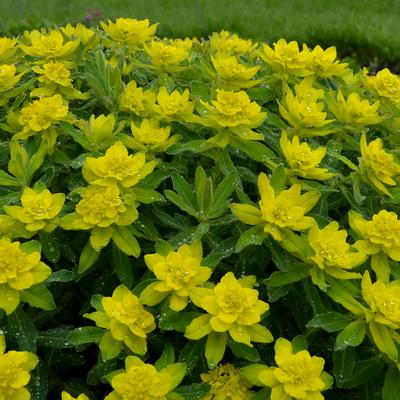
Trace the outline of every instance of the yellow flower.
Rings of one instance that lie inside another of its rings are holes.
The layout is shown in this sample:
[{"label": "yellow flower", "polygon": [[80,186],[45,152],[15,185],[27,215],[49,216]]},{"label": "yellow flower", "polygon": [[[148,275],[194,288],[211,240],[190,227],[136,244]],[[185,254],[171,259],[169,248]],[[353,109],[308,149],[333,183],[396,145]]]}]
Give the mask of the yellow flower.
[{"label": "yellow flower", "polygon": [[90,45],[94,45],[96,41],[96,34],[94,30],[87,27],[81,23],[79,23],[74,26],[69,23],[64,27],[60,28],[63,33],[71,39],[74,38],[78,39],[85,46]]},{"label": "yellow flower", "polygon": [[384,184],[394,186],[397,182],[392,178],[400,174],[400,165],[395,162],[392,154],[386,152],[383,148],[382,140],[379,138],[367,144],[365,132],[363,132],[361,138],[360,144],[361,152],[361,172],[366,175],[375,188],[387,195],[391,195],[390,194]]},{"label": "yellow flower", "polygon": [[258,178],[258,187],[261,198],[258,208],[249,204],[241,204],[235,203],[231,205],[231,209],[238,219],[243,222],[250,225],[264,225],[264,231],[272,235],[275,240],[282,240],[283,230],[285,228],[297,231],[301,231],[309,228],[316,223],[312,217],[304,216],[305,213],[312,209],[319,199],[320,195],[318,191],[311,191],[301,195],[301,184],[295,184],[288,189],[276,194],[266,174],[261,173]]},{"label": "yellow flower", "polygon": [[55,83],[61,86],[68,87],[72,87],[72,81],[70,77],[70,72],[65,63],[57,61],[50,61],[40,66],[33,66],[33,71],[41,75],[38,79],[41,82],[49,84],[50,83]]},{"label": "yellow flower", "polygon": [[211,391],[200,400],[248,400],[253,396],[254,392],[250,391],[251,384],[241,375],[239,370],[229,363],[224,365],[220,365],[207,373],[202,373],[201,376],[202,381],[211,385]]},{"label": "yellow flower", "polygon": [[65,195],[62,193],[51,194],[51,192],[44,188],[25,188],[23,193],[21,196],[21,202],[22,206],[5,206],[4,211],[9,215],[22,223],[27,231],[34,233],[40,230],[51,232],[57,227],[58,221],[57,217],[63,207],[65,200]]},{"label": "yellow flower", "polygon": [[74,88],[68,67],[66,63],[57,61],[52,61],[52,60],[40,66],[35,66],[32,68],[34,72],[40,75],[38,81],[45,85],[31,91],[31,97],[38,97],[51,96],[58,91],[65,96],[68,97],[80,99],[87,99],[89,95],[81,93],[80,91]]},{"label": "yellow flower", "polygon": [[125,146],[120,142],[116,142],[106,151],[105,156],[96,158],[88,157],[85,159],[82,170],[83,178],[89,183],[94,185],[107,186],[111,184],[118,184],[125,188],[131,187],[135,185],[142,179],[148,175],[155,169],[156,161],[145,162],[145,153],[138,153],[134,155],[129,155]]},{"label": "yellow flower", "polygon": [[400,280],[396,280],[386,284],[380,280],[379,280],[372,284],[372,282],[368,271],[365,271],[362,281],[362,294],[363,298],[368,305],[373,315],[369,314],[369,317],[379,324],[381,324],[393,329],[400,329]]},{"label": "yellow flower", "polygon": [[15,56],[16,54],[18,49],[17,45],[17,41],[14,39],[4,37],[0,37],[0,64],[2,63],[6,64],[15,61]]},{"label": "yellow flower", "polygon": [[187,38],[185,39],[170,39],[156,40],[154,39],[144,46],[145,52],[150,56],[152,64],[157,68],[162,71],[164,70],[173,72],[175,69],[170,67],[180,63],[189,57],[192,46],[192,41]]},{"label": "yellow flower", "polygon": [[287,340],[283,338],[278,338],[275,343],[275,361],[278,367],[269,367],[257,364],[242,368],[241,371],[250,381],[260,386],[271,387],[271,400],[291,400],[295,399],[310,400],[323,400],[324,398],[321,392],[328,389],[332,386],[333,380],[332,376],[323,371],[325,362],[323,358],[309,355],[311,354],[306,350],[295,351],[291,343]]},{"label": "yellow flower", "polygon": [[63,34],[56,30],[52,30],[48,33],[45,34],[35,30],[28,33],[26,36],[30,40],[31,46],[23,45],[21,43],[20,47],[24,53],[30,56],[46,59],[64,59],[69,57],[76,49],[79,45],[79,40],[75,40],[64,42]]},{"label": "yellow flower", "polygon": [[265,43],[261,51],[260,49],[259,55],[265,62],[271,66],[273,70],[279,73],[288,73],[300,76],[305,76],[313,74],[311,68],[314,58],[312,54],[309,50],[306,45],[303,45],[303,49],[300,51],[297,41],[292,41],[288,43],[283,39],[281,39],[272,45],[275,47],[273,49]]},{"label": "yellow flower", "polygon": [[261,107],[254,101],[252,102],[245,91],[236,92],[217,89],[216,99],[209,103],[202,102],[207,111],[199,121],[203,125],[215,128],[220,131],[217,135],[208,140],[214,143],[221,147],[225,147],[230,142],[230,132],[245,140],[264,140],[263,134],[255,132],[252,129],[261,125],[266,117],[266,113],[261,111]]},{"label": "yellow flower", "polygon": [[63,217],[60,226],[66,230],[83,230],[92,229],[90,239],[90,243],[95,250],[99,251],[108,244],[111,238],[115,241],[113,235],[117,234],[114,229],[115,225],[120,226],[127,226],[133,223],[139,217],[133,195],[129,193],[122,193],[116,184],[111,184],[106,186],[91,185],[85,188],[81,188],[80,191],[82,198],[76,206],[74,212]]},{"label": "yellow flower", "polygon": [[185,337],[191,340],[197,340],[213,332],[224,335],[226,340],[228,331],[233,341],[252,346],[251,342],[270,343],[273,339],[271,333],[267,328],[260,324],[262,314],[269,310],[269,304],[258,299],[259,294],[257,290],[252,288],[256,282],[255,276],[250,276],[244,277],[237,280],[232,272],[227,272],[213,289],[203,288],[197,288],[191,289],[189,296],[193,303],[204,310],[208,313],[194,319],[186,328]]},{"label": "yellow flower", "polygon": [[306,78],[299,84],[295,86],[296,95],[286,86],[282,103],[279,103],[279,110],[281,114],[292,126],[298,130],[300,134],[307,135],[324,135],[328,134],[332,131],[328,129],[313,130],[309,128],[321,128],[333,121],[326,119],[327,113],[323,111],[325,106],[324,103],[318,100],[323,97],[323,90],[313,88],[313,79]]},{"label": "yellow flower", "polygon": [[[310,272],[313,281],[316,285],[320,280],[321,272],[332,276],[338,279],[354,279],[361,278],[361,274],[347,271],[360,265],[367,260],[367,254],[363,251],[357,251],[355,247],[350,245],[346,242],[347,234],[346,230],[339,230],[339,224],[335,221],[333,221],[320,230],[317,225],[312,226],[309,231],[307,238],[310,246],[315,254],[307,259],[316,266]],[[324,286],[324,279],[322,276],[322,286]]]},{"label": "yellow flower", "polygon": [[178,312],[184,309],[188,303],[188,297],[192,289],[207,281],[210,277],[212,272],[210,268],[201,266],[202,256],[202,247],[200,242],[196,242],[191,245],[184,244],[176,251],[170,251],[167,255],[153,254],[149,254],[145,255],[144,259],[147,266],[155,275],[158,281],[151,284],[143,290],[140,297],[144,304],[151,306],[158,304],[169,296],[169,307],[173,310]]},{"label": "yellow flower", "polygon": [[22,291],[31,287],[45,280],[51,275],[52,271],[47,265],[40,261],[41,256],[40,251],[40,247],[36,246],[34,242],[27,242],[23,244],[19,242],[11,242],[7,237],[0,240],[0,308],[4,310],[7,314],[11,314],[16,308],[20,302],[20,296]]},{"label": "yellow flower", "polygon": [[23,74],[20,74],[16,75],[16,69],[15,65],[11,64],[10,65],[6,64],[2,64],[4,65],[0,65],[0,93],[3,92],[10,90],[15,84],[19,82]]},{"label": "yellow flower", "polygon": [[309,179],[322,180],[328,179],[334,176],[336,174],[331,173],[325,168],[317,167],[326,154],[326,149],[322,147],[312,150],[310,146],[306,142],[300,143],[298,136],[293,137],[292,141],[289,140],[285,131],[283,131],[280,140],[280,146],[290,169],[290,173],[294,175]]},{"label": "yellow flower", "polygon": [[78,121],[77,124],[81,130],[82,130],[89,142],[89,146],[86,147],[90,150],[98,150],[109,147],[114,140],[115,133],[114,130],[116,121],[115,120],[115,116],[112,114],[106,116],[102,114],[97,117],[95,115],[91,115],[89,121],[85,120]]},{"label": "yellow flower", "polygon": [[132,112],[139,116],[147,116],[152,110],[156,101],[157,95],[151,90],[146,90],[144,91],[142,87],[137,87],[136,81],[130,81],[122,93],[120,97],[120,110],[128,112]]},{"label": "yellow flower", "polygon": [[174,135],[170,138],[170,126],[164,127],[160,127],[160,123],[157,119],[153,118],[151,119],[146,119],[142,120],[140,127],[135,125],[133,121],[131,123],[131,130],[133,137],[126,139],[126,146],[133,149],[138,150],[156,152],[163,152],[178,141],[180,137],[179,135]]},{"label": "yellow flower", "polygon": [[373,284],[368,271],[365,271],[363,277],[361,285],[363,299],[369,307],[369,309],[360,309],[364,314],[365,321],[367,322],[372,339],[380,351],[388,355],[390,359],[394,360],[398,365],[399,359],[399,353],[397,347],[400,341],[397,331],[400,327],[400,280],[396,280],[389,283],[383,282],[379,279]]},{"label": "yellow flower", "polygon": [[364,82],[366,87],[370,90],[376,95],[390,100],[395,103],[400,103],[400,78],[396,75],[390,72],[390,69],[385,68],[380,71],[374,76],[368,76],[366,69],[364,72]]},{"label": "yellow flower", "polygon": [[339,121],[354,127],[361,127],[378,124],[382,121],[382,117],[379,116],[378,112],[380,105],[379,101],[373,102],[370,104],[367,99],[361,100],[359,93],[351,93],[346,100],[339,88],[337,95],[336,101],[329,101],[328,105],[330,109]]},{"label": "yellow flower", "polygon": [[221,32],[215,32],[210,36],[209,41],[210,46],[213,53],[224,53],[228,55],[238,55],[247,53],[251,53],[257,46],[257,43],[253,43],[250,39],[246,40],[241,38],[236,34],[233,34],[227,31],[222,30]]},{"label": "yellow flower", "polygon": [[218,53],[215,57],[211,55],[211,60],[215,70],[216,70],[218,76],[221,80],[220,85],[226,89],[240,90],[242,88],[249,88],[258,84],[261,80],[251,80],[258,71],[260,67],[258,66],[248,67],[238,61],[237,57]]},{"label": "yellow flower", "polygon": [[321,77],[326,78],[334,76],[342,77],[348,73],[347,64],[345,63],[341,63],[336,59],[337,55],[336,48],[332,46],[325,50],[318,45],[312,50],[311,54],[313,58],[313,63],[311,67],[315,74]]},{"label": "yellow flower", "polygon": [[89,400],[89,399],[85,394],[81,394],[77,397],[74,397],[72,396],[68,393],[64,391],[61,394],[61,400]]},{"label": "yellow flower", "polygon": [[64,104],[62,97],[58,94],[51,97],[45,97],[34,101],[28,105],[22,108],[18,122],[23,126],[23,130],[19,134],[14,135],[14,139],[21,139],[25,140],[36,133],[41,132],[49,128],[58,122],[64,120],[68,113],[68,106]]},{"label": "yellow flower", "polygon": [[352,210],[349,213],[349,223],[352,229],[363,239],[357,242],[357,247],[363,250],[368,254],[372,255],[371,261],[371,265],[378,278],[385,282],[389,282],[390,268],[388,261],[389,258],[395,261],[400,261],[400,222],[397,216],[394,212],[389,212],[386,210],[382,210],[377,214],[373,215],[372,220],[367,221],[359,214]]},{"label": "yellow flower", "polygon": [[111,379],[111,385],[114,390],[103,400],[163,400],[168,398],[175,399],[181,398],[177,395],[172,391],[180,384],[185,374],[185,364],[181,363],[170,364],[158,371],[152,364],[145,364],[140,358],[133,356],[128,356],[125,360],[125,370],[114,375]]},{"label": "yellow flower", "polygon": [[194,108],[194,103],[190,99],[190,93],[188,89],[185,89],[182,95],[178,90],[174,90],[170,95],[166,87],[162,86],[159,90],[157,97],[157,104],[153,106],[156,113],[160,115],[160,118],[164,119],[167,121],[183,121],[190,120],[192,116]]},{"label": "yellow flower", "polygon": [[144,355],[147,351],[147,345],[146,338],[147,334],[154,330],[156,326],[153,315],[144,309],[138,298],[124,285],[120,285],[114,291],[111,297],[102,297],[101,304],[95,313],[84,314],[85,317],[94,321],[96,325],[107,330],[104,335],[99,345],[104,360],[117,357],[121,350],[124,343],[133,353]]},{"label": "yellow flower", "polygon": [[157,24],[149,25],[149,19],[141,20],[126,18],[117,18],[115,23],[109,20],[107,24],[101,21],[101,26],[108,36],[121,45],[130,47],[134,49],[142,46],[146,42],[150,40],[154,35],[157,28]]},{"label": "yellow flower", "polygon": [[37,356],[32,353],[24,351],[11,351],[5,352],[5,343],[4,336],[0,334],[0,399],[5,400],[31,400],[31,394],[25,386],[29,383],[31,377],[30,372],[35,368],[39,361]]}]

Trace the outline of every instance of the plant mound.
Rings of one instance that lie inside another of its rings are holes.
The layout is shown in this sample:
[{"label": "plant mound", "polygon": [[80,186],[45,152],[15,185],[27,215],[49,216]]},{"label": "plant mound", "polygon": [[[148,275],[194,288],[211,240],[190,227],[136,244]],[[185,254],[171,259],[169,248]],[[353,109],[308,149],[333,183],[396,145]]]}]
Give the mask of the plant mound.
[{"label": "plant mound", "polygon": [[336,58],[336,48],[306,47],[282,39],[272,45],[256,43],[225,31],[212,34],[207,40],[158,38],[150,21],[119,18],[92,30],[80,24],[51,30],[31,31],[18,38],[0,38],[0,324],[0,400],[54,399],[77,400],[246,400],[399,399],[400,291],[400,190],[399,183],[400,78],[385,69],[371,76],[366,69],[355,71]]}]

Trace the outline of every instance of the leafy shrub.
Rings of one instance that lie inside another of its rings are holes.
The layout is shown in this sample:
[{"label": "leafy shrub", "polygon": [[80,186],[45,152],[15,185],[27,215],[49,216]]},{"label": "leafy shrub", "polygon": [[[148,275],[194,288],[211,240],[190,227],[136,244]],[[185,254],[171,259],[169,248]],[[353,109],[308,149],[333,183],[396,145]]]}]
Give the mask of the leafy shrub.
[{"label": "leafy shrub", "polygon": [[21,38],[0,38],[1,139],[0,300],[2,331],[0,343],[0,399],[61,398],[122,400],[135,399],[232,399],[313,400],[324,399],[399,399],[400,253],[399,188],[396,180],[400,170],[397,159],[400,123],[400,79],[385,69],[372,76],[366,70],[354,71],[336,59],[336,49],[310,48],[280,40],[271,47],[224,32],[212,34],[208,40],[155,38],[156,27],[145,20],[118,19],[95,29],[69,25],[55,30],[26,32]]}]

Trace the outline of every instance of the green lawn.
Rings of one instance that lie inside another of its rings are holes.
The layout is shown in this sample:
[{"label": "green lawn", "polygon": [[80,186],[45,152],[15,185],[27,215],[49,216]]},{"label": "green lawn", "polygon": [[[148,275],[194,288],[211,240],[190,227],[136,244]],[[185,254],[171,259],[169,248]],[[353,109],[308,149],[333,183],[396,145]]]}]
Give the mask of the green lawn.
[{"label": "green lawn", "polygon": [[146,18],[160,23],[158,34],[172,36],[206,36],[211,32],[224,28],[254,39],[272,41],[281,37],[293,39],[313,45],[319,43],[325,46],[333,44],[346,54],[356,52],[360,58],[372,60],[375,56],[384,61],[394,62],[400,59],[400,1],[395,0],[215,0],[35,0],[0,0],[0,28],[4,34],[19,32],[23,29],[46,25],[61,24],[86,20],[85,16],[100,10],[105,18],[124,16],[139,18]]}]

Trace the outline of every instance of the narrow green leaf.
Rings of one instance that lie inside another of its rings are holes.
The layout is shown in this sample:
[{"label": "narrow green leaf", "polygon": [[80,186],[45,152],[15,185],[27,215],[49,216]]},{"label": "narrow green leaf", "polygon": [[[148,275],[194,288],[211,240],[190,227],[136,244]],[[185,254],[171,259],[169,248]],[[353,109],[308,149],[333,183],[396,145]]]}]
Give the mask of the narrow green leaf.
[{"label": "narrow green leaf", "polygon": [[178,362],[185,363],[186,367],[186,374],[189,374],[194,368],[201,357],[204,351],[204,340],[200,340],[196,341],[188,341],[181,351],[180,350],[179,355]]},{"label": "narrow green leaf", "polygon": [[337,336],[336,341],[335,350],[342,350],[348,346],[355,347],[361,344],[364,339],[366,332],[366,322],[362,320],[358,320],[350,323],[343,329],[341,333]]},{"label": "narrow green leaf", "polygon": [[382,394],[382,400],[396,400],[400,399],[400,375],[399,370],[395,365],[390,365],[385,376],[384,384]]},{"label": "narrow green leaf", "polygon": [[316,328],[320,328],[330,333],[342,330],[351,322],[351,316],[341,314],[337,312],[332,311],[326,313],[320,314],[307,323],[307,327]]},{"label": "narrow green leaf", "polygon": [[101,252],[96,251],[92,246],[90,242],[90,240],[89,239],[83,249],[79,259],[78,274],[82,274],[88,270],[91,266],[93,266],[98,259],[101,253]]},{"label": "narrow green leaf", "polygon": [[49,233],[42,231],[40,234],[40,241],[42,245],[42,250],[46,258],[53,263],[57,263],[59,261],[60,257],[60,250],[57,239],[56,238],[53,233]]},{"label": "narrow green leaf", "polygon": [[356,349],[348,347],[341,351],[333,351],[333,373],[335,377],[335,381],[337,386],[341,388],[343,384],[347,381],[352,374],[355,365],[356,359]]},{"label": "narrow green leaf", "polygon": [[171,310],[166,314],[161,316],[159,322],[159,327],[164,330],[174,330],[180,332],[184,332],[188,324],[195,318],[202,314],[198,312],[175,312]]},{"label": "narrow green leaf", "polygon": [[7,320],[9,332],[11,337],[15,338],[18,344],[20,351],[28,351],[36,354],[36,345],[38,334],[36,329],[30,318],[26,314],[20,306],[11,314],[7,316]]},{"label": "narrow green leaf", "polygon": [[279,287],[287,285],[301,280],[305,278],[309,275],[309,266],[300,262],[289,264],[288,263],[286,271],[278,271],[271,274],[269,278],[263,281],[269,287]]},{"label": "narrow green leaf", "polygon": [[167,366],[167,365],[172,364],[175,362],[175,353],[174,349],[172,345],[168,343],[166,343],[163,351],[160,357],[154,364],[158,371],[159,371]]},{"label": "narrow green leaf", "polygon": [[112,264],[120,282],[129,288],[132,288],[134,280],[133,271],[133,267],[128,256],[121,251],[114,243],[112,249]]},{"label": "narrow green leaf", "polygon": [[99,343],[104,335],[105,329],[93,326],[89,326],[85,327],[75,328],[68,336],[67,340],[73,345],[77,346],[90,343]]},{"label": "narrow green leaf", "polygon": [[192,189],[190,185],[181,175],[174,173],[172,175],[172,179],[173,187],[174,189],[177,193],[185,202],[187,204],[192,208],[197,211],[198,211],[198,207],[196,199]]},{"label": "narrow green leaf", "polygon": [[233,340],[229,339],[227,344],[228,346],[236,357],[242,358],[250,362],[255,363],[259,362],[261,358],[259,353],[255,347],[250,347],[244,344],[235,342]]},{"label": "narrow green leaf", "polygon": [[22,300],[28,303],[32,306],[40,308],[47,311],[53,310],[56,306],[52,293],[49,291],[44,283],[40,283],[29,288],[24,290],[21,295],[21,300]]},{"label": "narrow green leaf", "polygon": [[210,390],[212,386],[206,383],[194,383],[194,384],[182,386],[174,390],[174,391],[180,395],[186,400],[196,400],[204,398]]},{"label": "narrow green leaf", "polygon": [[254,226],[243,232],[240,236],[237,242],[235,250],[237,254],[247,247],[253,245],[261,245],[268,236],[268,234],[266,234],[261,226]]},{"label": "narrow green leaf", "polygon": [[56,349],[60,349],[71,348],[75,346],[68,340],[68,338],[72,330],[72,327],[68,326],[70,327],[65,327],[55,328],[44,331],[38,332],[37,342],[38,346],[43,347],[47,347]]}]

